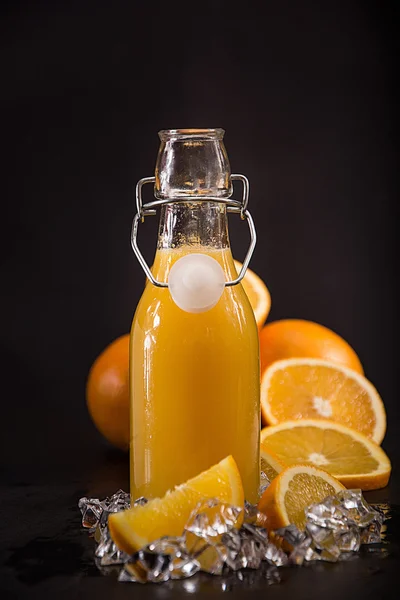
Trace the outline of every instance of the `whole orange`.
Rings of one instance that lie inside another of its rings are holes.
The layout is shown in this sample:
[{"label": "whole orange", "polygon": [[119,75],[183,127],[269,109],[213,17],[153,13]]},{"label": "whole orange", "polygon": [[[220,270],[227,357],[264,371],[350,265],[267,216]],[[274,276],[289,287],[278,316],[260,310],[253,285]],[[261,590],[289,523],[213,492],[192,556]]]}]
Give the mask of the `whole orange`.
[{"label": "whole orange", "polygon": [[130,432],[129,421],[129,335],[123,335],[108,345],[93,363],[88,376],[86,388],[86,399],[89,412],[94,423],[102,435],[113,445],[124,450],[128,449]]},{"label": "whole orange", "polygon": [[277,360],[292,358],[319,358],[343,365],[363,374],[363,368],[357,355],[351,346],[340,336],[326,327],[312,321],[292,319],[273,321],[265,326],[260,333],[261,374],[272,363]]}]

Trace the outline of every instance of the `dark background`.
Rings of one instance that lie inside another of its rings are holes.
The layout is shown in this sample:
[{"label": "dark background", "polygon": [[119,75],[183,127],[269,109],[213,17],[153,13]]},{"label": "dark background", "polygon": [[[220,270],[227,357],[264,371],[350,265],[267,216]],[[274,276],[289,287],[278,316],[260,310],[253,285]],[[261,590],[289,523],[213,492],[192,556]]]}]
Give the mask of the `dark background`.
[{"label": "dark background", "polygon": [[[112,492],[127,481],[127,459],[108,447],[90,422],[85,405],[85,382],[91,363],[106,345],[128,330],[145,278],[130,248],[130,228],[134,210],[134,186],[139,178],[152,175],[159,143],[157,132],[161,128],[222,127],[233,172],[242,172],[250,178],[250,207],[257,227],[258,243],[251,266],[267,283],[273,300],[269,321],[289,317],[311,319],[332,328],[355,348],[369,377],[383,397],[388,415],[388,432],[383,445],[395,465],[392,483],[381,496],[400,503],[396,473],[400,428],[396,354],[398,336],[395,289],[397,171],[397,68],[395,44],[399,23],[396,2],[316,1],[245,2],[235,5],[228,1],[177,2],[114,2],[5,2],[1,9],[0,36],[2,142],[1,305],[0,345],[2,372],[1,455],[3,499],[8,510],[32,496],[29,517],[18,511],[21,546],[28,543],[33,514],[38,535],[49,527],[43,512],[33,510],[57,491],[72,512],[78,492]],[[231,236],[236,258],[243,258],[248,240],[247,228],[232,217]],[[150,262],[156,243],[155,219],[141,228],[141,246]],[[15,530],[2,533],[8,554],[15,545]],[[6,568],[9,593],[22,580]]]}]

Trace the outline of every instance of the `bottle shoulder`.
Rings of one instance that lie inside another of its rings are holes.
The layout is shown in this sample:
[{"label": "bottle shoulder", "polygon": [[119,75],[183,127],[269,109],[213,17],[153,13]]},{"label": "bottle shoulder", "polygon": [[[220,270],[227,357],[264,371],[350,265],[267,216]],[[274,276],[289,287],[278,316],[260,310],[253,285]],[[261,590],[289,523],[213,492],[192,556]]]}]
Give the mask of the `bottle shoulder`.
[{"label": "bottle shoulder", "polygon": [[145,331],[154,331],[161,327],[168,328],[172,333],[175,328],[180,330],[186,327],[188,331],[203,329],[209,333],[213,330],[235,329],[240,336],[257,333],[257,327],[253,311],[247,296],[241,284],[225,288],[223,293],[217,305],[208,311],[196,314],[185,312],[175,304],[167,288],[156,288],[151,284],[147,284],[136,309],[131,328],[137,327]]}]

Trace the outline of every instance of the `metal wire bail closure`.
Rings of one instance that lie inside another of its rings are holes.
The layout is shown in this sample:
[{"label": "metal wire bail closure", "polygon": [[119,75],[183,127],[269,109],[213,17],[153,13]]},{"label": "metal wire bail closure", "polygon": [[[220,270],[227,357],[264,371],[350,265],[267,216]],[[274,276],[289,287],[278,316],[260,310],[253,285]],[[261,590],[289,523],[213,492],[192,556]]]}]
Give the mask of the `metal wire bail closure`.
[{"label": "metal wire bail closure", "polygon": [[[155,279],[149,267],[138,246],[137,239],[139,223],[144,221],[145,216],[152,216],[156,215],[156,208],[162,205],[177,202],[188,202],[188,197],[171,198],[152,201],[143,205],[142,198],[142,186],[149,183],[155,183],[155,177],[147,177],[139,180],[136,186],[136,200],[137,212],[133,219],[131,234],[131,245],[134,252],[147,277],[154,286],[161,288],[168,288],[168,283],[159,281]],[[225,288],[239,284],[244,277],[256,245],[256,232],[253,220],[250,213],[247,209],[249,196],[249,181],[244,175],[238,174],[232,174],[230,179],[241,181],[243,186],[242,200],[240,201],[229,198],[206,196],[201,196],[201,201],[211,201],[226,204],[228,213],[233,213],[240,214],[242,220],[246,220],[248,224],[250,233],[250,245],[239,274],[236,279],[225,282]]]}]

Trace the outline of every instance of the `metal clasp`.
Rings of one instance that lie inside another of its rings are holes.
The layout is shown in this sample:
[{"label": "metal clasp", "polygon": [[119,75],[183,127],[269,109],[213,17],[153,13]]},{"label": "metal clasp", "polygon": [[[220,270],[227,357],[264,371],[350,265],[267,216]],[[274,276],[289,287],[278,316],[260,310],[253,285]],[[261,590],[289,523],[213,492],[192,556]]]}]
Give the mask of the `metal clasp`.
[{"label": "metal clasp", "polygon": [[[147,277],[154,286],[161,288],[168,288],[168,283],[159,281],[155,279],[149,267],[138,246],[137,239],[139,222],[144,222],[145,216],[152,216],[156,215],[156,208],[162,205],[177,202],[187,202],[188,198],[184,197],[155,200],[145,204],[142,201],[142,186],[149,183],[155,183],[155,177],[147,177],[139,180],[136,186],[136,202],[137,212],[133,219],[131,234],[131,242],[132,248]],[[233,174],[230,179],[241,181],[243,185],[242,201],[240,201],[229,198],[206,196],[197,197],[202,201],[211,201],[225,204],[227,208],[227,212],[232,213],[240,214],[242,220],[247,220],[250,233],[250,245],[239,274],[237,278],[233,280],[225,282],[225,287],[234,286],[241,282],[244,277],[256,245],[256,232],[253,220],[250,213],[247,209],[249,196],[249,184],[248,180],[244,175],[238,174]],[[190,198],[190,202],[196,199]]]}]

